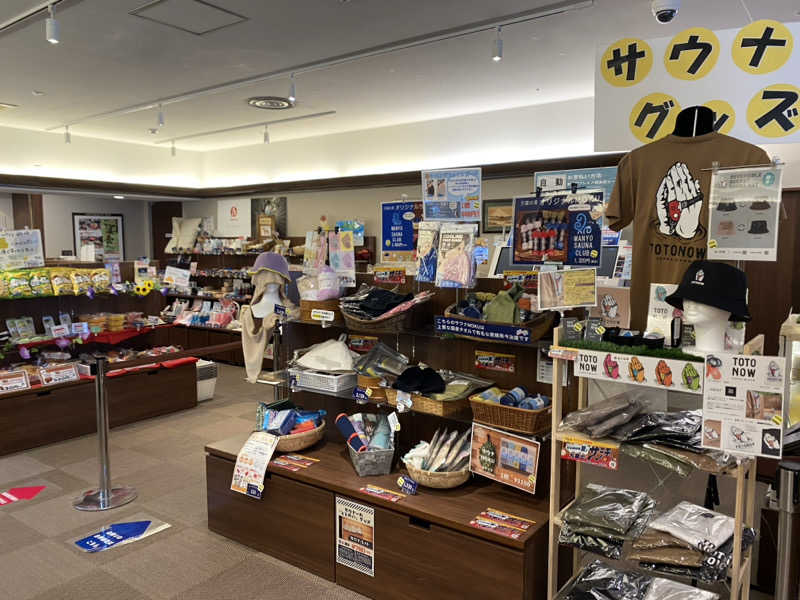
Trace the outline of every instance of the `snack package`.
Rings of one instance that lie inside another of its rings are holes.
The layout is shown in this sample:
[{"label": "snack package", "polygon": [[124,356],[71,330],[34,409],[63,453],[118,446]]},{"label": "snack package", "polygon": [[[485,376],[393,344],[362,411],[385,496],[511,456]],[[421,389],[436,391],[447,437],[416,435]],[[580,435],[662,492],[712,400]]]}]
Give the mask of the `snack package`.
[{"label": "snack package", "polygon": [[3,274],[7,282],[9,290],[8,295],[11,298],[23,298],[32,297],[33,293],[30,286],[29,275],[28,271],[10,271]]},{"label": "snack package", "polygon": [[30,286],[34,296],[52,296],[54,292],[51,284],[50,273],[48,269],[32,269],[30,272]]},{"label": "snack package", "polygon": [[76,295],[81,295],[86,293],[92,285],[91,275],[92,271],[91,269],[72,269],[70,272],[70,277],[73,287],[73,293]]},{"label": "snack package", "polygon": [[111,285],[111,274],[109,270],[105,268],[91,269],[91,283],[96,293],[108,293]]},{"label": "snack package", "polygon": [[436,278],[438,249],[439,243],[439,234],[441,223],[434,221],[424,221],[419,224],[417,246],[417,271],[416,280],[422,282],[434,282]]},{"label": "snack package", "polygon": [[54,296],[74,295],[72,279],[70,275],[72,270],[68,268],[52,268],[50,271],[50,278]]}]

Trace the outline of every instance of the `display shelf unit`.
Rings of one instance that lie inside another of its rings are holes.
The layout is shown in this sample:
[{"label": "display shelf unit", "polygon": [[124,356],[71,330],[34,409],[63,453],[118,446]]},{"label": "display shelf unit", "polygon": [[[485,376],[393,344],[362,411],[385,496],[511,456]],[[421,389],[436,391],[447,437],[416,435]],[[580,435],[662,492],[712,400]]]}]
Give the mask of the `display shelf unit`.
[{"label": "display shelf unit", "polygon": [[[419,489],[418,493],[394,503],[361,491],[367,484],[397,490],[397,474],[369,477],[357,477],[343,443],[323,440],[301,453],[320,462],[295,472],[269,465],[263,497],[260,502],[229,490],[236,456],[248,435],[243,435],[206,445],[206,466],[208,494],[208,529],[367,596],[387,600],[430,597],[433,589],[439,599],[498,598],[533,600],[543,595],[548,564],[544,561],[547,511],[546,500],[534,498],[502,485],[482,479],[453,490]],[[335,500],[338,495],[375,509],[374,552],[375,576],[371,577],[337,563],[335,551]],[[471,519],[489,507],[534,521],[534,525],[517,540],[470,526]]]},{"label": "display shelf unit", "polygon": [[[585,465],[575,462],[574,491],[573,498],[564,505],[561,500],[561,446],[567,438],[586,438],[588,443],[619,448],[618,442],[610,439],[590,440],[583,434],[566,431],[559,432],[558,427],[564,415],[564,402],[563,387],[554,383],[552,395],[552,428],[550,461],[549,552],[550,569],[548,575],[547,598],[553,600],[562,596],[564,591],[577,574],[580,566],[580,551],[575,549],[573,553],[572,576],[563,586],[559,586],[559,531],[563,523],[562,516],[575,500],[582,487]],[[756,504],[756,460],[744,457],[737,465],[715,475],[729,476],[735,480],[736,487],[735,492],[733,560],[729,573],[731,581],[730,600],[749,600],[752,560],[752,547],[745,552],[741,550],[742,544],[743,528],[755,526]],[[567,368],[567,363],[574,360],[579,354],[578,350],[560,346],[558,342],[559,329],[554,330],[553,359],[553,382],[560,382],[563,370]],[[588,406],[588,378],[578,376],[578,410]],[[673,577],[669,575],[655,574],[659,576]]]}]

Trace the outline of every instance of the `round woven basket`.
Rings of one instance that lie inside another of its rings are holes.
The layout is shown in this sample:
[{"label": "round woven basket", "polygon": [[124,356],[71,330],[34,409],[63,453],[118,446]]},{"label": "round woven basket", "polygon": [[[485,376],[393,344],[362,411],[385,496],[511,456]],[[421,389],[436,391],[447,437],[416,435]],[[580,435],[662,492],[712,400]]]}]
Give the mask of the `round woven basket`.
[{"label": "round woven basket", "polygon": [[324,434],[325,426],[324,420],[320,426],[312,430],[296,434],[285,435],[280,437],[276,447],[276,451],[281,452],[296,452],[308,448],[321,440]]},{"label": "round woven basket", "polygon": [[470,473],[469,469],[453,472],[434,472],[418,469],[409,464],[405,464],[406,468],[410,476],[421,485],[426,487],[440,489],[449,489],[457,487],[466,482],[470,478]]}]

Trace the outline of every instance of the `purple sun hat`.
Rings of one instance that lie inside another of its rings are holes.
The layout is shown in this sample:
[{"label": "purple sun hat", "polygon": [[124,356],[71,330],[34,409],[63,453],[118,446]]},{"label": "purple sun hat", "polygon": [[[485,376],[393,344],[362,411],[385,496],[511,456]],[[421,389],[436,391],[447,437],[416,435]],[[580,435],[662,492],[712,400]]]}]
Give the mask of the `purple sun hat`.
[{"label": "purple sun hat", "polygon": [[252,268],[249,269],[250,274],[253,275],[263,270],[271,271],[279,275],[290,282],[289,265],[284,257],[274,252],[265,252],[258,255]]}]

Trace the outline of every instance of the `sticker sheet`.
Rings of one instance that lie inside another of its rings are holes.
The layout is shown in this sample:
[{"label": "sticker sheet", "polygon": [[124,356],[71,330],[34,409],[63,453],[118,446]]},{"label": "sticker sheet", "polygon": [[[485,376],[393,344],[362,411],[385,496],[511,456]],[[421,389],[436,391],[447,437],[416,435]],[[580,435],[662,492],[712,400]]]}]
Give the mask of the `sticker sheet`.
[{"label": "sticker sheet", "polygon": [[784,417],[784,384],[786,357],[752,355],[720,354],[706,354],[703,402],[703,424],[702,447],[746,455],[777,458],[782,457],[782,433]]}]

